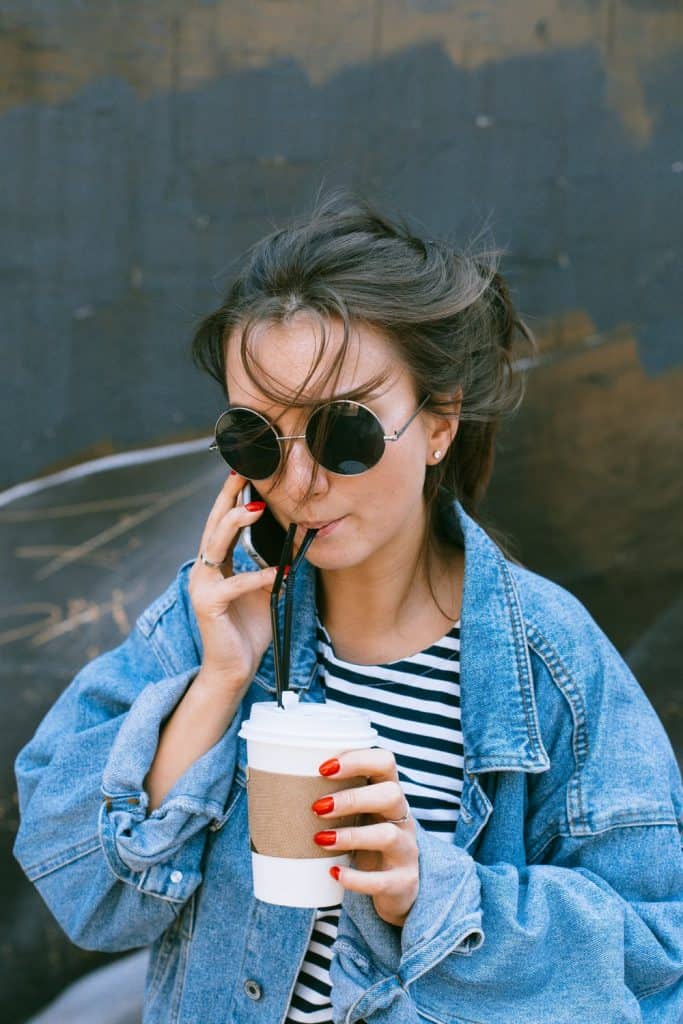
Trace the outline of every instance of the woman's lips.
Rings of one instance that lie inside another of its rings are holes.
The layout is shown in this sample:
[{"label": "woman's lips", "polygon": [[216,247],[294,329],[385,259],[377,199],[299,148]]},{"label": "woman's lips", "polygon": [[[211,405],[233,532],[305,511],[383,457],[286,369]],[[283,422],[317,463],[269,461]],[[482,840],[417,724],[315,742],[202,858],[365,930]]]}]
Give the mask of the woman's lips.
[{"label": "woman's lips", "polygon": [[315,539],[326,536],[333,531],[336,527],[346,516],[342,516],[336,519],[324,522],[320,521],[314,522],[303,522],[299,523],[299,527],[305,531],[309,529],[316,529],[318,532]]}]

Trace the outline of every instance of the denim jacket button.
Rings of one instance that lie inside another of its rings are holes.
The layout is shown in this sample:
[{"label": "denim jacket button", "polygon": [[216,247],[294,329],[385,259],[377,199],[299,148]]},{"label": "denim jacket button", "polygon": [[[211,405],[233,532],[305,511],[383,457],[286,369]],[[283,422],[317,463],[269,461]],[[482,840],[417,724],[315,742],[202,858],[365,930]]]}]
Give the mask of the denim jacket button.
[{"label": "denim jacket button", "polygon": [[244,989],[248,997],[253,1000],[256,1001],[260,999],[262,995],[262,990],[260,985],[253,979],[247,979],[244,984]]},{"label": "denim jacket button", "polygon": [[173,884],[177,884],[181,882],[183,878],[183,873],[179,870],[173,870],[170,875],[170,880]]}]

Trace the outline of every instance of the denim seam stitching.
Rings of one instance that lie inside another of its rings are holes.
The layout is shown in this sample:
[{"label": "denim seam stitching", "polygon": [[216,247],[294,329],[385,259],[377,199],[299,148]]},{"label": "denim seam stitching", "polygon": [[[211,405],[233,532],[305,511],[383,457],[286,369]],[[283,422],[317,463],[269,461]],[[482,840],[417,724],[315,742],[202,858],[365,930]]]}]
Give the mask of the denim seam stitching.
[{"label": "denim seam stitching", "polygon": [[[211,819],[224,813],[224,804],[215,800],[203,800],[188,794],[178,794],[147,815],[147,820],[154,821],[163,821],[168,812],[178,810],[186,814]],[[138,820],[143,821],[144,817]],[[163,811],[164,813],[157,813]]]},{"label": "denim seam stitching", "polygon": [[180,914],[178,915],[165,931],[162,937],[157,955],[154,960],[153,966],[150,962],[150,970],[145,997],[145,1002],[148,1006],[156,997],[166,976],[167,969],[172,960],[172,956],[175,946],[176,931],[179,927]]},{"label": "denim seam stitching", "polygon": [[[529,851],[527,863],[531,865],[536,862],[555,839],[560,838],[571,838],[571,833],[553,829],[547,840],[541,839],[541,845],[534,850],[534,852]],[[544,836],[548,834],[549,830],[545,831]]]},{"label": "denim seam stitching", "polygon": [[165,593],[158,598],[151,606],[138,617],[137,622],[142,633],[149,639],[154,631],[156,630],[162,617],[179,599],[177,576]]},{"label": "denim seam stitching", "polygon": [[168,658],[168,652],[165,645],[156,635],[156,626],[155,629],[147,638],[152,650],[162,667],[165,673],[171,676],[179,674],[182,670],[177,668],[171,659]]},{"label": "denim seam stitching", "polygon": [[349,1009],[345,1020],[345,1024],[351,1024],[351,1015],[358,1006],[373,993],[384,988],[390,987],[392,983],[396,983],[402,991],[406,991],[397,975],[385,977],[376,982],[366,990],[362,994],[352,1005]]},{"label": "denim seam stitching", "polygon": [[179,967],[178,974],[174,988],[173,997],[171,1022],[177,1022],[179,1019],[180,1007],[185,987],[187,969],[187,965],[189,960],[189,946],[190,940],[180,935],[179,950]]},{"label": "denim seam stitching", "polygon": [[555,649],[549,644],[540,631],[533,623],[528,623],[528,637],[530,646],[546,666],[552,680],[565,699],[570,709],[575,726],[572,741],[575,764],[575,771],[567,783],[568,804],[574,791],[579,813],[577,819],[568,811],[570,829],[576,824],[589,828],[581,783],[581,774],[589,749],[585,706],[577,687],[573,684],[571,676]]},{"label": "denim seam stitching", "polygon": [[119,853],[115,827],[103,803],[100,813],[99,821],[101,832],[99,846],[102,850],[107,865],[112,874],[121,881],[133,887],[139,892],[162,900],[175,908],[185,902],[187,897],[172,897],[143,884],[144,877],[151,869],[159,866],[164,861],[156,860],[146,864],[141,868],[131,868]]},{"label": "denim seam stitching", "polygon": [[[469,938],[474,935],[481,936],[481,941],[476,948],[480,948],[485,940],[485,935],[481,921],[481,911],[472,911],[467,916],[457,927],[456,937],[444,940],[441,933],[433,933],[431,938],[413,947],[409,954],[411,960],[419,956],[437,939],[441,939],[442,948],[448,947],[437,960],[431,962],[405,984],[413,984],[425,973],[431,969],[448,956],[454,955],[461,956],[472,956],[472,949],[459,950],[459,947]],[[452,931],[456,931],[456,927],[452,927]]]},{"label": "denim seam stitching", "polygon": [[[442,933],[444,925],[447,923],[448,918],[446,915],[440,922],[437,917],[437,922],[432,924],[430,930],[408,951],[411,957],[418,954]],[[469,865],[471,864],[465,864],[460,883],[455,890],[450,894],[451,898],[450,902],[453,907],[457,906],[460,897],[470,882],[473,876],[476,876],[476,868]],[[472,865],[474,863],[470,855],[465,854]],[[477,912],[470,912],[469,916]]]},{"label": "denim seam stitching", "polygon": [[371,962],[362,952],[352,940],[345,938],[339,938],[333,943],[337,952],[344,952],[358,966],[362,966],[365,970],[369,970],[372,966]]},{"label": "denim seam stitching", "polygon": [[[526,647],[526,641],[523,615],[514,583],[508,567],[502,555],[496,551],[496,556],[502,570],[506,599],[511,616],[515,646],[515,653],[518,675],[522,684],[520,688],[527,726],[529,732],[533,739],[535,752],[539,753],[544,749],[540,735],[533,693],[532,681],[533,677]],[[524,649],[526,657],[522,660],[522,649]]]},{"label": "denim seam stitching", "polygon": [[[246,779],[242,773],[238,775],[237,771],[233,783],[239,787],[230,801],[230,793],[228,796],[228,802],[222,810],[220,815],[215,815],[209,823],[210,830],[215,833],[222,829],[232,815],[240,798],[246,793]],[[213,822],[216,822],[215,827],[211,827]]]},{"label": "denim seam stitching", "polygon": [[[136,621],[136,625],[149,644],[165,672],[172,675],[178,674],[185,669],[176,665],[172,656],[172,649],[157,635],[163,616],[175,606],[180,603],[180,587],[179,582],[180,574],[186,566],[192,564],[194,560],[187,560],[179,569],[175,579],[164,594],[153,605],[140,615]],[[188,622],[188,633],[192,628]]]},{"label": "denim seam stitching", "polygon": [[98,833],[69,850],[67,857],[53,857],[46,860],[24,868],[27,877],[33,882],[38,880],[55,871],[100,849],[101,845]]},{"label": "denim seam stitching", "polygon": [[158,626],[161,619],[180,599],[180,588],[179,581],[181,575],[186,568],[197,560],[193,558],[185,561],[179,568],[174,579],[163,593],[145,610],[138,617],[136,624],[145,637],[149,639]]},{"label": "denim seam stitching", "polygon": [[633,990],[634,995],[638,1001],[648,997],[671,986],[676,981],[680,979],[681,973],[679,972],[673,979],[642,990]]},{"label": "denim seam stitching", "polygon": [[[141,882],[134,886],[136,890],[144,895],[150,896],[160,900],[170,905],[174,912],[181,907],[189,897],[179,897],[175,898],[159,892],[158,890],[144,887]],[[123,882],[128,881],[125,879],[121,879]],[[129,882],[127,884],[134,884]]]}]

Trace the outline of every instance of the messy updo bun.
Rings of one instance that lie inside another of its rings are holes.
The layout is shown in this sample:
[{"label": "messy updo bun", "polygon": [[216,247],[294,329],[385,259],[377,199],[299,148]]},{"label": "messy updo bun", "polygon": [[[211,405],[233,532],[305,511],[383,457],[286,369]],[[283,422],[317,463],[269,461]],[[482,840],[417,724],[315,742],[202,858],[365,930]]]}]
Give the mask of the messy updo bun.
[{"label": "messy updo bun", "polygon": [[[501,418],[518,407],[524,386],[510,356],[516,337],[532,342],[532,335],[513,306],[508,287],[497,270],[498,252],[462,252],[446,242],[418,237],[401,219],[390,219],[365,200],[338,190],[318,202],[310,214],[268,235],[251,248],[222,305],[199,325],[192,343],[193,359],[226,389],[226,340],[236,328],[240,339],[243,362],[254,383],[275,402],[305,407],[317,401],[302,393],[317,369],[315,365],[295,396],[282,394],[265,366],[258,363],[248,343],[253,326],[265,322],[280,323],[302,310],[318,319],[323,338],[331,318],[344,323],[344,343],[331,370],[332,378],[342,365],[353,323],[364,323],[382,331],[395,345],[397,353],[412,375],[417,399],[430,395],[429,410],[452,415],[454,398],[460,401],[459,430],[443,461],[426,469],[425,495],[433,528],[438,522],[438,507],[456,497],[473,516],[486,492],[493,467],[496,429]],[[379,383],[376,379],[343,396],[360,401]]]}]

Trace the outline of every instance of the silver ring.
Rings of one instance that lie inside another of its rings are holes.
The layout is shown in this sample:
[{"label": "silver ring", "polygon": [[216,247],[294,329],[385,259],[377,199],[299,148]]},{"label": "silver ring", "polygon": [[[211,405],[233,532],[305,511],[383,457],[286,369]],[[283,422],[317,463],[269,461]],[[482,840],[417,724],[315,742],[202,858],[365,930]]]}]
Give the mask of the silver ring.
[{"label": "silver ring", "polygon": [[225,565],[228,560],[227,558],[220,562],[215,562],[210,560],[206,558],[203,552],[200,552],[200,559],[203,564],[209,567],[214,568],[220,568]]},{"label": "silver ring", "polygon": [[403,817],[396,819],[383,819],[390,823],[401,824],[405,823],[409,820],[410,816],[410,807],[406,799],[406,806],[407,808],[406,813]]}]

